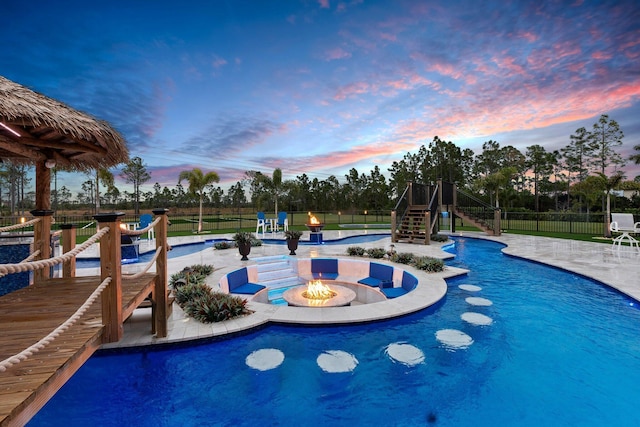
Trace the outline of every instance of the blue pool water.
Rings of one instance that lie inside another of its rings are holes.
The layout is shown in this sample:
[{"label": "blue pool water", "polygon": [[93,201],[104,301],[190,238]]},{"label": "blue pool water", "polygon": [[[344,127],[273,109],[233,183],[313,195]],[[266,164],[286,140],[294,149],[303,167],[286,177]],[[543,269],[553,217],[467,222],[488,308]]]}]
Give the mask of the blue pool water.
[{"label": "blue pool water", "polygon": [[[215,243],[223,241],[233,243],[233,240],[221,239],[212,239],[204,242],[176,245],[173,246],[171,251],[168,252],[168,258],[174,258],[195,253],[212,248]],[[324,245],[347,244],[354,244],[377,241],[390,237],[390,233],[375,233],[373,234],[350,236],[342,238],[329,240],[325,240],[320,244]],[[136,259],[123,259],[123,264],[128,264],[141,263],[145,264],[151,261],[155,253],[155,246],[149,246],[152,249],[142,254]],[[77,268],[92,268],[99,267],[99,258],[77,258]],[[273,244],[286,245],[286,240],[282,239],[271,239],[260,239],[266,244]],[[319,243],[312,242],[308,240],[301,240],[299,245],[318,245]],[[146,248],[147,243],[143,241],[140,245],[144,246],[142,249]]]},{"label": "blue pool water", "polygon": [[[447,299],[436,307],[399,319],[355,326],[323,327],[270,326],[237,338],[186,347],[94,356],[29,423],[33,426],[128,425],[151,426],[253,426],[258,425],[339,426],[640,426],[640,412],[636,411],[640,387],[640,312],[630,299],[585,278],[501,254],[499,244],[475,239],[456,238],[455,259],[448,264],[471,269],[469,275],[448,281]],[[462,347],[437,339],[444,329],[458,331],[474,341]],[[462,320],[464,313],[482,314],[493,323],[483,326]],[[459,285],[476,285],[482,290],[462,290]],[[476,303],[490,301],[492,305],[471,305],[467,299]]]}]

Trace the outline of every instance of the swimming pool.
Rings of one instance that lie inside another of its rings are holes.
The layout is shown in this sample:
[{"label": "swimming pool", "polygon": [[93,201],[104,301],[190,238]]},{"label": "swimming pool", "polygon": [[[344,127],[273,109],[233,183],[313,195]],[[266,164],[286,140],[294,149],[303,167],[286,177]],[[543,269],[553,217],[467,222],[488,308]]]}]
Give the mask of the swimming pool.
[{"label": "swimming pool", "polygon": [[[301,240],[299,245],[310,245],[314,246],[321,245],[335,245],[354,244],[370,242],[381,240],[390,237],[390,233],[374,233],[372,234],[349,236],[337,239],[325,240],[321,243],[313,242],[309,240]],[[220,238],[207,240],[203,242],[174,245],[167,255],[169,259],[192,254],[212,248],[216,242],[226,242],[233,243],[233,240],[224,239]],[[155,246],[144,247],[148,251],[140,255],[137,260],[133,259],[123,260],[123,264],[132,264],[141,263],[145,264],[151,261],[155,253]],[[95,268],[100,266],[99,258],[77,258],[77,268]],[[286,245],[286,240],[282,239],[269,238],[261,239],[264,244],[271,244]]]},{"label": "swimming pool", "polygon": [[[468,275],[448,281],[449,292],[444,303],[419,313],[393,320],[355,326],[319,327],[271,326],[237,338],[187,347],[102,355],[91,358],[32,421],[31,425],[241,425],[413,426],[418,425],[457,426],[577,426],[640,426],[640,415],[635,409],[640,390],[640,312],[627,297],[579,276],[501,254],[499,244],[476,239],[456,238],[456,259],[447,263],[472,270]],[[445,340],[445,336],[459,338],[454,341]]]}]

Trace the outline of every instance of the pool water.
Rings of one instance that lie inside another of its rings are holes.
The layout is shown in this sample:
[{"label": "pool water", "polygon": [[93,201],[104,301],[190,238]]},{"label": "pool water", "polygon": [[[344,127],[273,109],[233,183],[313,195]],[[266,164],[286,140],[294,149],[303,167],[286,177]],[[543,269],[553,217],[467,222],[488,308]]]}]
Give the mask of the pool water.
[{"label": "pool water", "polygon": [[[203,242],[174,245],[167,255],[169,259],[192,254],[205,250],[212,249],[215,243],[223,241],[233,243],[233,241],[226,239],[213,239]],[[372,234],[350,236],[337,239],[325,240],[320,244],[324,245],[345,244],[354,244],[377,241],[390,237],[390,233],[376,233]],[[144,241],[141,243],[148,252],[141,254],[137,259],[123,257],[123,264],[131,264],[140,263],[145,264],[151,261],[155,254],[155,246],[152,244],[148,246],[148,242]],[[77,268],[95,268],[100,266],[99,258],[77,258]],[[265,244],[271,244],[286,245],[286,239],[265,238],[260,240]],[[299,245],[310,245],[317,246],[319,243],[308,241],[310,240],[301,240]],[[132,246],[122,247],[133,253]]]},{"label": "pool water", "polygon": [[275,325],[235,338],[186,347],[93,356],[29,424],[35,426],[59,425],[220,426],[290,425],[303,426],[640,426],[640,413],[636,410],[640,387],[640,312],[631,300],[586,278],[501,254],[499,244],[478,239],[456,238],[455,259],[447,264],[471,269],[470,275],[450,280],[444,302],[428,310],[390,321],[339,327],[303,327]]}]

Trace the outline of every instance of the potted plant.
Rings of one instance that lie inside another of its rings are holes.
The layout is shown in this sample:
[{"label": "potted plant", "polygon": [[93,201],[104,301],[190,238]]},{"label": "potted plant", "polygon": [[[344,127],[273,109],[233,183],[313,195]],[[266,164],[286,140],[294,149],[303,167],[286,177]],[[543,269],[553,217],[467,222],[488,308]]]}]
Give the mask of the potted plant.
[{"label": "potted plant", "polygon": [[290,251],[290,255],[296,255],[295,250],[297,250],[300,237],[303,235],[302,231],[294,230],[287,230],[284,232],[287,243],[287,246]]},{"label": "potted plant", "polygon": [[247,255],[250,253],[252,242],[254,238],[253,233],[249,232],[238,232],[233,236],[233,240],[235,241],[238,248],[239,252],[242,256],[241,260],[248,260]]}]

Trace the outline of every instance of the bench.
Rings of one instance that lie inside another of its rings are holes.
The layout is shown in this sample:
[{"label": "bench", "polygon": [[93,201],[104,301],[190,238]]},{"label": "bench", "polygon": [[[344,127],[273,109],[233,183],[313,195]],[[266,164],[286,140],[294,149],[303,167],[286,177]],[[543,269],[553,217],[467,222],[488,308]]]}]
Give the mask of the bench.
[{"label": "bench", "polygon": [[623,241],[627,240],[632,248],[634,247],[639,250],[638,240],[631,236],[629,233],[640,233],[640,222],[634,222],[633,214],[623,213],[611,213],[612,220],[610,227],[610,231],[622,233],[620,235],[613,239],[613,245],[618,249],[620,249]]},{"label": "bench", "polygon": [[245,294],[252,295],[260,291],[266,287],[256,283],[249,282],[248,277],[247,271],[246,267],[233,271],[227,274],[227,280],[229,293],[241,294]]},{"label": "bench", "polygon": [[313,258],[311,261],[311,273],[314,280],[322,279],[333,280],[337,279],[339,274],[338,263],[338,259]]},{"label": "bench", "polygon": [[383,294],[388,298],[395,298],[404,295],[409,292],[413,290],[417,286],[418,280],[416,277],[406,271],[403,271],[401,286],[397,287],[384,287],[380,289]]},{"label": "bench", "polygon": [[393,287],[393,272],[394,270],[392,266],[376,263],[371,262],[369,265],[369,276],[365,278],[358,280],[358,284],[359,283],[373,287],[385,288],[389,288]]}]

